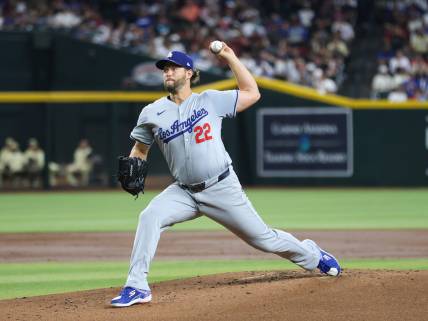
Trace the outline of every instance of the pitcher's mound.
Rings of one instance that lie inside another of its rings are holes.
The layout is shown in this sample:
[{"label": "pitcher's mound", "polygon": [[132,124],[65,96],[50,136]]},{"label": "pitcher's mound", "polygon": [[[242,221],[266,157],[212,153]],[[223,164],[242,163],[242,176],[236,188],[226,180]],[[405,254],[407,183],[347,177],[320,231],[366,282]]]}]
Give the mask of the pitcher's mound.
[{"label": "pitcher's mound", "polygon": [[300,271],[278,271],[231,273],[158,283],[152,286],[153,299],[151,303],[133,306],[128,308],[109,308],[110,299],[118,294],[119,288],[103,289],[21,299],[0,301],[0,312],[1,320],[83,321],[160,320],[188,321],[215,320],[227,321],[296,320],[300,321],[347,320],[399,321],[426,320],[428,315],[428,271],[347,270],[340,277],[336,278]]}]

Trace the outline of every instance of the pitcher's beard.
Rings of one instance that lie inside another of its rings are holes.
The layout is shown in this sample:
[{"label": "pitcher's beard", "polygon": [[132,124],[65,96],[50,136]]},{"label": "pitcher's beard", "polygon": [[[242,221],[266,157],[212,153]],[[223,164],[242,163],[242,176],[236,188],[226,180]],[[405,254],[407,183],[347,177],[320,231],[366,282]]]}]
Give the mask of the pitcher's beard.
[{"label": "pitcher's beard", "polygon": [[185,79],[183,78],[184,79],[179,79],[172,82],[170,82],[164,81],[164,86],[165,90],[172,94],[177,94],[178,91],[183,87],[185,83]]}]

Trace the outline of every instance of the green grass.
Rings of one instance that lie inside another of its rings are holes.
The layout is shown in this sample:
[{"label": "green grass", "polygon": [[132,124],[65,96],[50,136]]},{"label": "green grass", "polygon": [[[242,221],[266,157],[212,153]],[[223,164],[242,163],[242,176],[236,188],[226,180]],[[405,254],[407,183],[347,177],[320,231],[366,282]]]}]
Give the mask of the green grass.
[{"label": "green grass", "polygon": [[[128,262],[96,262],[74,263],[51,263],[13,264],[0,264],[0,299],[40,295],[101,288],[123,286],[127,272]],[[180,261],[176,262],[164,261],[154,262],[150,276],[150,283],[168,280],[186,278],[195,276],[230,272],[296,269],[296,265],[284,260],[228,260],[220,260],[216,261]],[[365,268],[374,269],[401,269],[428,270],[428,259],[386,259],[384,260],[345,260],[341,262],[345,269]]]},{"label": "green grass", "polygon": [[[253,204],[265,221],[271,226],[289,229],[329,229],[428,228],[428,189],[250,189],[246,191]],[[124,192],[107,192],[39,193],[0,194],[0,232],[46,232],[79,231],[134,231],[139,213],[158,192],[150,191],[135,200]],[[180,224],[173,228],[181,230],[217,230],[223,228],[205,217],[193,221]]]},{"label": "green grass", "polygon": [[[248,189],[247,193],[253,204],[266,222],[271,226],[289,229],[379,229],[428,228],[428,189]],[[136,200],[124,192],[105,192],[39,193],[0,194],[0,232],[36,232],[135,231],[139,213],[158,192],[150,191]],[[110,287],[122,286],[127,274],[128,262],[117,262],[48,263],[13,264],[0,264],[0,299]],[[217,273],[240,271],[295,269],[295,265],[283,260],[220,261],[180,261],[176,262],[164,261],[154,262],[149,281],[154,282]],[[428,270],[428,259],[398,259],[376,260],[343,260],[344,268],[422,269]],[[223,228],[205,217],[194,221],[176,225],[175,230],[218,230]]]}]

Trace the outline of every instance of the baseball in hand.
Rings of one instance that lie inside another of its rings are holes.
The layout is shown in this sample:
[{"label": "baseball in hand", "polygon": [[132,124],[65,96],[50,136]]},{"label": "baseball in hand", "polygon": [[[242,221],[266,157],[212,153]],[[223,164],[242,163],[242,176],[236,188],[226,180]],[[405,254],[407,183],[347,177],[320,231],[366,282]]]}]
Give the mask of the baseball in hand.
[{"label": "baseball in hand", "polygon": [[220,41],[217,40],[212,42],[211,43],[209,47],[212,53],[217,54],[221,51],[223,47],[223,43]]}]

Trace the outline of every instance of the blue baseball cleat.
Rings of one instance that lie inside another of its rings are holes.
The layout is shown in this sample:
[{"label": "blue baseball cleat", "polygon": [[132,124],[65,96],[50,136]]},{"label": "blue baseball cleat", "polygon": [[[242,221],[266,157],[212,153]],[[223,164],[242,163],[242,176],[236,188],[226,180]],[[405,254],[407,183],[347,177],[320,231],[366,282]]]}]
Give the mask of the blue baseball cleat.
[{"label": "blue baseball cleat", "polygon": [[123,288],[118,296],[112,299],[111,304],[114,307],[128,307],[135,304],[142,303],[146,303],[151,301],[152,299],[151,291],[145,290],[141,291],[132,287],[127,287]]},{"label": "blue baseball cleat", "polygon": [[322,273],[332,276],[339,276],[341,272],[341,268],[338,261],[334,256],[327,252],[321,249],[314,241],[308,239],[303,241],[304,243],[309,244],[314,248],[318,249],[320,251],[321,257],[317,267],[320,271]]},{"label": "blue baseball cleat", "polygon": [[321,253],[321,258],[317,267],[321,272],[331,276],[338,276],[341,272],[341,268],[338,261],[334,256],[318,247]]}]

